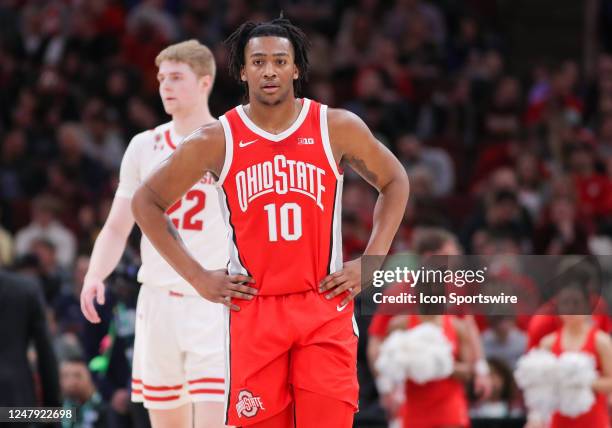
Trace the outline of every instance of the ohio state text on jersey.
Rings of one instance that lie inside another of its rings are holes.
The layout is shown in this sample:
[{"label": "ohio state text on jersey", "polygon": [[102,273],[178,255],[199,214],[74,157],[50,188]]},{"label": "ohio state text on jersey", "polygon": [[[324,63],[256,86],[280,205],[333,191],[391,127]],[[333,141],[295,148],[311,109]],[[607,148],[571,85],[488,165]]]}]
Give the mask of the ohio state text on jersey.
[{"label": "ohio state text on jersey", "polygon": [[231,231],[229,270],[231,274],[246,274],[252,276],[261,295],[278,295],[318,289],[318,282],[328,274],[340,269],[342,265],[341,220],[342,177],[335,162],[329,140],[327,121],[327,106],[304,98],[301,111],[295,122],[281,134],[272,134],[260,128],[249,119],[241,105],[228,112],[219,119],[224,129],[226,144],[226,158],[219,180],[221,204],[225,220]]}]

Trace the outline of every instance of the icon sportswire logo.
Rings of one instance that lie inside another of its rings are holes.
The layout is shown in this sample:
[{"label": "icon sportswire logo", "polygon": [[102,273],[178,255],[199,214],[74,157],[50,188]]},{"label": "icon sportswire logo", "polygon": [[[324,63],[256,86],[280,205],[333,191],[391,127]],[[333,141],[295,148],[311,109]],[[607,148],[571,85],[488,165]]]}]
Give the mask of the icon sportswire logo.
[{"label": "icon sportswire logo", "polygon": [[258,141],[258,139],[255,139],[250,141],[244,142],[241,140],[239,143],[239,147],[243,148],[244,147],[248,146]]}]

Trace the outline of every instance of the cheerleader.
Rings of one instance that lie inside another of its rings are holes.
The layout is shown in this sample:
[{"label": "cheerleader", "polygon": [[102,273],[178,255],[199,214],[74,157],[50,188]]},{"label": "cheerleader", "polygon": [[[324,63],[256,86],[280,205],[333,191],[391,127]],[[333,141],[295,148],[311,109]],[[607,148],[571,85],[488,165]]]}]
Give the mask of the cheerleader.
[{"label": "cheerleader", "polygon": [[[610,420],[607,408],[607,395],[612,392],[612,341],[609,335],[600,330],[590,315],[561,315],[562,325],[556,332],[544,337],[539,346],[559,356],[566,352],[581,352],[592,356],[596,364],[597,377],[591,386],[595,396],[595,401],[587,412],[575,417],[564,416],[560,410],[554,413],[551,420],[550,428],[573,428],[578,427],[601,428],[610,428]],[[566,309],[561,312],[570,313],[588,313],[589,303],[589,295],[584,287],[570,285],[562,289],[559,294],[560,303]],[[530,427],[543,426],[539,422],[529,422]]]},{"label": "cheerleader", "polygon": [[470,339],[465,322],[455,317],[447,315],[409,315],[405,326],[409,329],[417,326],[421,323],[432,323],[441,328],[452,347],[452,351],[455,362],[452,375],[446,378],[419,384],[409,380],[405,383],[405,401],[401,410],[404,428],[460,428],[469,427],[468,404],[463,383],[471,379],[473,363],[470,350]]}]

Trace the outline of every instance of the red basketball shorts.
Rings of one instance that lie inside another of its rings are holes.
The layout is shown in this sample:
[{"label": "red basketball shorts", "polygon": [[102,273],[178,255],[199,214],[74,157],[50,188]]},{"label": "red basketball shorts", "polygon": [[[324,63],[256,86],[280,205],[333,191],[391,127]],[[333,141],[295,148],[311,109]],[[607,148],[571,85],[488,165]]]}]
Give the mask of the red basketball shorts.
[{"label": "red basketball shorts", "polygon": [[241,307],[240,311],[226,311],[227,332],[226,349],[229,388],[226,389],[226,425],[247,426],[273,416],[284,410],[293,401],[292,388],[298,388],[347,402],[357,411],[358,387],[356,368],[358,333],[353,314],[353,301],[343,308],[339,304],[344,295],[329,300],[325,299],[325,295],[314,291],[276,296],[258,296],[251,301],[235,301]]}]

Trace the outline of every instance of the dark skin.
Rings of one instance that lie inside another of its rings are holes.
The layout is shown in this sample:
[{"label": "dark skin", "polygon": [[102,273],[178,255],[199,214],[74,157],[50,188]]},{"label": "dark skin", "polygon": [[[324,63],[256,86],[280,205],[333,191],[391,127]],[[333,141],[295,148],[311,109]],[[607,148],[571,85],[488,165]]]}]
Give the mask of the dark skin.
[{"label": "dark skin", "polygon": [[[132,199],[132,208],[137,223],[160,253],[205,299],[224,304],[234,310],[240,309],[230,298],[252,300],[257,293],[253,278],[241,275],[229,275],[223,271],[207,271],[191,256],[170,223],[166,223],[164,212],[209,170],[218,177],[223,167],[225,152],[225,139],[221,123],[212,123],[201,128],[180,145],[171,157],[143,183]],[[408,179],[404,169],[392,153],[376,140],[362,120],[350,112],[339,109],[328,109],[328,124],[331,146],[336,162],[345,162],[380,192],[374,212],[373,230],[364,255],[386,255],[404,214],[409,192]],[[250,39],[245,49],[245,63],[241,77],[248,85],[250,103],[244,108],[249,118],[261,128],[273,134],[279,133],[290,127],[299,115],[302,105],[295,97],[292,80],[299,78],[299,70],[295,64],[292,45],[286,38],[267,36]],[[345,305],[361,291],[361,258],[344,263],[343,269],[322,279],[320,283],[320,292],[326,292],[329,299],[341,294],[347,294],[340,305]]]}]

